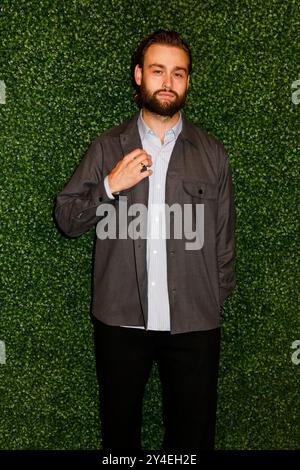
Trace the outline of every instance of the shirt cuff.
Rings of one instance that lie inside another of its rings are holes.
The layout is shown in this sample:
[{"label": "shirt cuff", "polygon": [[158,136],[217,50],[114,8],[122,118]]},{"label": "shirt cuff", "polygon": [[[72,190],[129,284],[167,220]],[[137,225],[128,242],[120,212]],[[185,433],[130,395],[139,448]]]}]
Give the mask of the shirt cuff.
[{"label": "shirt cuff", "polygon": [[104,180],[104,184],[105,190],[107,194],[107,196],[111,199],[115,199],[115,197],[111,192],[109,185],[108,176],[106,176]]}]

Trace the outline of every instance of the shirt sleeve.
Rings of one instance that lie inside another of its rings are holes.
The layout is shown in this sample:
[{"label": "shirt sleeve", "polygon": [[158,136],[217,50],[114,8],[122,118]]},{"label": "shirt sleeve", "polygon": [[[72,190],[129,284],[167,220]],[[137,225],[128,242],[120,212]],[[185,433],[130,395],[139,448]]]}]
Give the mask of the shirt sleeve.
[{"label": "shirt sleeve", "polygon": [[221,144],[219,147],[219,152],[221,152],[221,160],[223,162],[219,176],[218,216],[217,221],[217,253],[219,276],[220,300],[221,307],[223,306],[224,300],[232,291],[236,284],[234,265],[235,257],[235,215],[233,194],[231,172],[227,153]]},{"label": "shirt sleeve", "polygon": [[[104,180],[104,185],[107,196],[111,199],[115,199],[115,197],[111,192],[109,185],[108,176],[106,176]],[[117,192],[116,194],[118,194]]]},{"label": "shirt sleeve", "polygon": [[68,236],[73,237],[77,237],[88,231],[91,228],[101,219],[97,212],[97,208],[102,204],[111,204],[115,202],[115,198],[112,199],[107,193],[104,183],[103,170],[103,148],[98,138],[90,146],[82,160],[71,178],[57,198],[55,209],[55,219],[60,229]]}]

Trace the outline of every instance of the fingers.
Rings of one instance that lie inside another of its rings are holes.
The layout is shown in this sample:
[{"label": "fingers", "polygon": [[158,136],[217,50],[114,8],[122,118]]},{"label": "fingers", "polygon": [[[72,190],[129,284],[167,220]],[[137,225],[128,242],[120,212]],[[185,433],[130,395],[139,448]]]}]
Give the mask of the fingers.
[{"label": "fingers", "polygon": [[138,148],[128,154],[123,158],[123,162],[127,165],[134,162],[134,164],[138,164],[142,161],[144,160],[150,163],[151,157],[150,155],[146,153],[143,149]]},{"label": "fingers", "polygon": [[125,155],[123,159],[124,163],[128,164],[129,163],[139,156],[146,154],[146,152],[142,149],[138,148],[134,150],[126,155]]},{"label": "fingers", "polygon": [[111,171],[109,175],[109,185],[112,193],[127,189],[133,186],[146,177],[148,177],[154,172],[148,169],[152,164],[152,160],[150,155],[146,153],[143,149],[136,149],[128,154],[124,156],[125,157],[116,164],[116,165]]},{"label": "fingers", "polygon": [[130,170],[135,169],[137,168],[142,169],[143,166],[150,167],[152,164],[152,160],[150,155],[143,151],[142,153],[141,153],[132,160],[127,164],[127,169]]}]

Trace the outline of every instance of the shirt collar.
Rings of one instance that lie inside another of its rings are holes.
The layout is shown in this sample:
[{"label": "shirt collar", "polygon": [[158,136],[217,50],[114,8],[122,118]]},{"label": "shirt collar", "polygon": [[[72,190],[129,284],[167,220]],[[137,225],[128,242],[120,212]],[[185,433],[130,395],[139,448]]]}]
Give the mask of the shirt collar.
[{"label": "shirt collar", "polygon": [[[139,115],[137,123],[141,141],[143,141],[147,135],[155,135],[154,131],[150,128],[148,127],[143,118],[142,114],[142,110],[141,108]],[[166,131],[165,136],[172,134],[175,139],[177,139],[177,138],[180,133],[182,129],[182,116],[180,111],[180,116],[178,120],[174,126]]]}]

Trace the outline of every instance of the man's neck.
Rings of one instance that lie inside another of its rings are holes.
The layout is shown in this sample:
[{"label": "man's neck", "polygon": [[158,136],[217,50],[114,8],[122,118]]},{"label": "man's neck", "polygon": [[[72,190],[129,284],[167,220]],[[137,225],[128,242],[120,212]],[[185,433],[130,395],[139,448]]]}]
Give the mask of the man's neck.
[{"label": "man's neck", "polygon": [[148,127],[159,137],[163,144],[165,132],[175,126],[178,121],[180,117],[180,112],[178,112],[174,115],[172,117],[155,114],[144,108],[143,107],[142,112],[143,118]]}]

